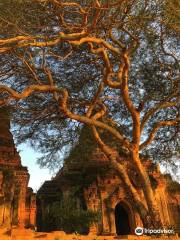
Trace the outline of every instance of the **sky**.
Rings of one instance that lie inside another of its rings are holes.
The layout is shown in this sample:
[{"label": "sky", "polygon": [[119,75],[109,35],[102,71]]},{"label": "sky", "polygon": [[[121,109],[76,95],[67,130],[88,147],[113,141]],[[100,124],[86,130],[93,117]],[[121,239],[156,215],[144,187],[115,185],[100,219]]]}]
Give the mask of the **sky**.
[{"label": "sky", "polygon": [[50,180],[53,174],[48,171],[50,170],[40,168],[38,164],[36,163],[37,159],[40,155],[41,154],[37,153],[31,148],[27,145],[26,144],[22,144],[18,146],[17,147],[17,151],[18,149],[21,159],[22,165],[28,167],[29,175],[30,173],[29,187],[33,188],[34,192],[35,192],[38,190],[45,180]]}]

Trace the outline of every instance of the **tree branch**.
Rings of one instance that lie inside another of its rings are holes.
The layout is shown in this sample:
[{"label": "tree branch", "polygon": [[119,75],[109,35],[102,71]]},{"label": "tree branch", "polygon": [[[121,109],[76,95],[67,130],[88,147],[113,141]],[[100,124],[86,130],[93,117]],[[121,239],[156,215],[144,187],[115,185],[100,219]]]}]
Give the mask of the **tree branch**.
[{"label": "tree branch", "polygon": [[89,125],[99,127],[103,129],[108,131],[109,132],[125,146],[129,149],[131,148],[131,145],[129,141],[124,137],[115,129],[108,125],[104,123],[99,121],[92,118],[88,118],[87,116],[83,116],[76,114],[72,113],[68,108],[67,104],[68,98],[68,93],[66,89],[64,89],[63,92],[63,96],[60,100],[60,104],[59,105],[60,109],[65,115],[66,116],[77,121],[88,124]]},{"label": "tree branch", "polygon": [[125,65],[124,66],[122,77],[122,84],[121,88],[122,92],[122,96],[125,104],[132,117],[133,125],[133,143],[138,144],[139,144],[140,140],[140,120],[139,113],[135,107],[134,106],[130,98],[129,93],[128,83],[129,73],[130,60],[128,59],[130,58],[126,52],[124,52],[123,57]]},{"label": "tree branch", "polygon": [[119,48],[114,47],[109,43],[105,41],[105,40],[101,38],[91,37],[83,37],[79,40],[69,40],[70,43],[74,45],[78,45],[77,46],[81,45],[85,43],[95,43],[99,45],[101,45],[105,48],[113,52],[114,53],[119,55],[120,53],[121,55],[121,50],[120,52]]},{"label": "tree branch", "polygon": [[180,99],[175,100],[177,101],[167,102],[162,102],[158,104],[147,112],[144,116],[141,123],[141,133],[143,129],[148,120],[152,117],[153,114],[157,112],[157,111],[162,109],[165,108],[176,106],[180,101]]},{"label": "tree branch", "polygon": [[159,128],[167,126],[172,126],[179,125],[180,121],[180,117],[178,117],[175,119],[164,121],[159,122],[154,125],[151,132],[150,132],[149,136],[146,141],[143,142],[140,146],[140,150],[141,150],[151,143],[154,140],[156,132],[157,132]]},{"label": "tree branch", "polygon": [[0,101],[0,105],[2,105],[9,101],[10,100],[14,99],[15,100],[21,100],[28,97],[29,96],[33,93],[36,92],[62,92],[62,90],[55,86],[45,85],[32,85],[28,87],[21,93],[16,92],[16,91],[11,88],[4,85],[0,85],[0,93],[7,93],[10,95],[4,99],[1,99]]},{"label": "tree branch", "polygon": [[89,117],[90,117],[95,106],[98,100],[98,99],[104,88],[104,83],[100,83],[100,84],[96,93],[87,111],[86,116]]},{"label": "tree branch", "polygon": [[119,159],[119,156],[116,151],[113,151],[113,149],[109,148],[102,140],[95,126],[92,126],[92,129],[94,137],[101,149],[106,155],[109,159],[111,163],[111,164],[122,180],[125,184],[129,191],[131,192],[135,205],[144,217],[144,219],[147,214],[147,209],[145,205],[142,202],[138,192],[137,191],[131,182],[125,167],[122,163],[116,161]]},{"label": "tree branch", "polygon": [[86,36],[87,35],[86,31],[85,32],[84,30],[78,33],[76,33],[66,34],[62,32],[58,33],[60,34],[52,37],[51,38],[51,39],[47,41],[42,41],[47,38],[43,36],[19,36],[12,38],[4,39],[0,39],[0,53],[1,53],[12,50],[13,48],[17,48],[29,46],[36,47],[42,47],[53,46],[59,43],[63,40],[64,41],[70,41],[77,40]]}]

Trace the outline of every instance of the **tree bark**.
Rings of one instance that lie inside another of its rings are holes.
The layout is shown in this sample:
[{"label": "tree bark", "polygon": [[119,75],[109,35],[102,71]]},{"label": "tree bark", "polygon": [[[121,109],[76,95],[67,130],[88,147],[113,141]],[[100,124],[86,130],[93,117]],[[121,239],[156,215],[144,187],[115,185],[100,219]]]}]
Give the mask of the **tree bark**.
[{"label": "tree bark", "polygon": [[142,201],[139,195],[139,194],[132,184],[127,173],[125,168],[122,167],[119,163],[115,162],[114,161],[113,166],[114,168],[117,172],[120,178],[121,178],[125,185],[127,189],[130,193],[132,197],[133,201],[133,203],[138,212],[143,223],[143,226],[147,228],[153,227],[152,226],[150,219],[151,217],[148,210]]},{"label": "tree bark", "polygon": [[139,158],[139,151],[135,148],[132,152],[132,159],[135,164],[137,170],[140,176],[142,184],[142,186],[145,198],[147,203],[148,209],[151,219],[151,223],[152,227],[156,228],[160,228],[162,227],[162,223],[160,217],[160,215],[158,207],[154,198],[154,195],[149,177],[146,170],[141,162]]},{"label": "tree bark", "polygon": [[118,163],[119,155],[119,154],[104,143],[98,133],[96,128],[93,126],[91,127],[92,129],[93,135],[96,141],[103,152],[105,153],[109,160],[112,165],[117,172],[119,176],[122,180],[127,188],[127,190],[131,193],[134,203],[135,206],[138,212],[139,213],[144,226],[145,227],[149,228],[155,226],[161,226],[160,217],[154,202],[153,193],[150,181],[148,175],[139,158],[139,153],[138,148],[133,148],[131,152],[132,152],[131,160],[132,160],[131,164],[135,163],[136,165],[137,170],[141,176],[142,186],[145,198],[148,208],[144,205],[136,189],[132,184],[129,177],[126,169],[124,165],[120,163]]}]

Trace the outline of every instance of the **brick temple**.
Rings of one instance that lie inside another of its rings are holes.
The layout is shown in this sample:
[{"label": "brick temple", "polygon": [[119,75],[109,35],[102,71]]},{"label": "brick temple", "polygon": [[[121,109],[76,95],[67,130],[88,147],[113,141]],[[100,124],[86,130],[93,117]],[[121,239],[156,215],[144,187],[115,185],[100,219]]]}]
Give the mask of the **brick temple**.
[{"label": "brick temple", "polygon": [[10,228],[13,226],[22,227],[20,228],[28,227],[32,227],[35,225],[36,211],[36,198],[34,193],[32,189],[28,187],[29,178],[30,176],[27,167],[22,166],[21,159],[13,141],[13,137],[10,131],[10,120],[8,112],[6,108],[0,108],[0,228]]},{"label": "brick temple", "polygon": [[[12,135],[10,131],[10,120],[7,109],[0,108],[0,228],[10,228],[14,227],[21,228],[33,228],[37,227],[37,230],[41,232],[48,232],[60,230],[65,230],[60,227],[53,226],[52,221],[52,216],[48,215],[51,207],[54,203],[60,203],[64,200],[68,199],[68,195],[76,200],[78,208],[100,213],[100,219],[89,227],[88,232],[101,235],[129,235],[134,234],[134,229],[138,226],[143,226],[138,212],[134,207],[131,195],[127,190],[117,173],[112,169],[107,158],[92,142],[89,134],[84,136],[74,148],[64,162],[63,168],[61,168],[55,177],[50,181],[46,181],[37,192],[37,195],[33,193],[32,189],[28,187],[29,175],[27,167],[22,166],[20,157],[15,146]],[[154,164],[148,159],[144,159],[143,163],[149,173],[152,184],[155,197],[160,210],[160,214],[163,225],[165,229],[173,228],[177,234],[180,229],[180,185],[172,180],[170,176],[161,174],[158,165]],[[138,176],[129,159],[122,154],[122,159],[127,166],[133,184],[144,200],[142,189],[142,184]]]},{"label": "brick temple", "polygon": [[[81,195],[74,194],[74,198],[77,198],[78,206],[85,206],[85,208],[94,211],[99,211],[101,215],[100,220],[89,228],[89,231],[96,234],[105,235],[129,235],[134,234],[135,227],[143,227],[139,214],[135,208],[130,194],[127,190],[117,173],[108,165],[108,161],[105,155],[96,147],[92,147],[92,143],[88,143],[83,140],[80,143],[76,145],[69,157],[65,160],[63,168],[58,172],[55,178],[51,181],[46,181],[42,186],[37,193],[37,221],[38,219],[37,226],[40,231],[55,230],[59,229],[55,227],[48,230],[47,211],[53,203],[67,198],[67,196],[72,196],[72,192],[79,187],[81,191]],[[170,175],[163,175],[160,171],[158,165],[154,164],[149,159],[144,159],[143,164],[148,170],[154,193],[157,204],[160,210],[160,214],[161,220],[165,229],[173,228],[176,233],[180,233],[180,184],[179,184],[171,179]],[[141,193],[142,201],[144,201],[141,182],[129,159],[122,156],[123,160],[127,165],[131,179],[138,192]],[[90,144],[89,146],[92,148],[91,153],[86,151],[85,148],[86,144]],[[105,173],[97,172],[98,169],[102,169],[105,168]],[[61,193],[58,201],[58,193]]]}]

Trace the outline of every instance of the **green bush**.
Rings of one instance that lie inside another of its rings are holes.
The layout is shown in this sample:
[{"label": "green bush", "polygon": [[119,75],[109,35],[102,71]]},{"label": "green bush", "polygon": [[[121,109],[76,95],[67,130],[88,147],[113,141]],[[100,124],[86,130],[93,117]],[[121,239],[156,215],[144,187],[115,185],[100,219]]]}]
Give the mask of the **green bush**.
[{"label": "green bush", "polygon": [[79,207],[76,201],[71,197],[68,198],[60,202],[56,202],[47,208],[46,213],[46,224],[55,230],[62,230],[66,232],[67,233],[71,233],[76,232],[80,234],[86,234],[89,232],[89,228],[92,223],[98,221],[100,216],[98,212],[93,212],[89,210],[85,210]]}]

